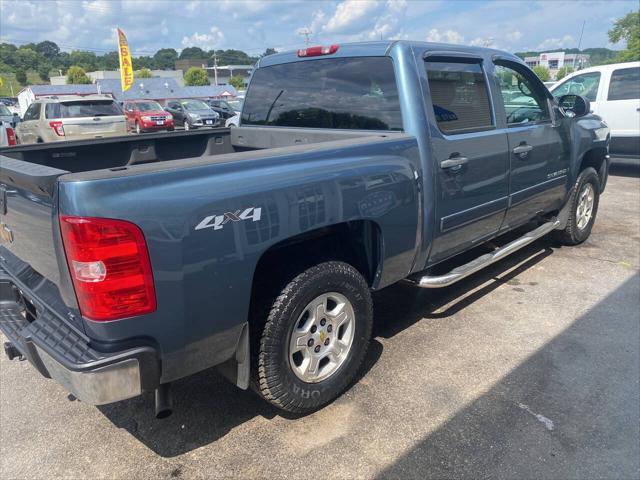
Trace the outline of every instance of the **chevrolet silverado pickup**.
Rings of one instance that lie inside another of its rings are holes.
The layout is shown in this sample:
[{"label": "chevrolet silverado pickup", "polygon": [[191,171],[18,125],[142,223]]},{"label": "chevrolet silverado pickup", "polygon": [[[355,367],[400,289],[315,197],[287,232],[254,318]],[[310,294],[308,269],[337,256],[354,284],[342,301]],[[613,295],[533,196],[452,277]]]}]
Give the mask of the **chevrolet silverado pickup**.
[{"label": "chevrolet silverado pickup", "polygon": [[[369,345],[373,318],[371,292],[405,280],[420,288],[444,288],[549,233],[568,245],[578,245],[589,237],[607,179],[609,128],[600,118],[590,113],[588,100],[573,94],[556,100],[519,58],[498,50],[402,41],[312,47],[262,58],[254,69],[238,127],[19,146],[0,152],[0,328],[6,337],[5,350],[10,358],[24,359],[87,404],[105,404],[155,391],[157,417],[170,413],[170,383],[215,365],[241,389],[253,388],[257,394],[283,410],[305,414],[332,401],[354,381]],[[494,245],[508,233],[513,239],[469,259],[478,245]]]}]

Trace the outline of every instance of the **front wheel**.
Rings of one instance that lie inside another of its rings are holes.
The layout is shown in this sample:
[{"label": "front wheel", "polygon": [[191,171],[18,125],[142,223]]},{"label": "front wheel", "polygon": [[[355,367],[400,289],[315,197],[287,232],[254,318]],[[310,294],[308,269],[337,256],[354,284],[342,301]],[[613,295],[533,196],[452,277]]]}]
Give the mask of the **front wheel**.
[{"label": "front wheel", "polygon": [[306,270],[291,280],[274,301],[254,352],[254,389],[266,400],[283,410],[298,413],[308,413],[325,405],[341,394],[353,381],[365,357],[372,330],[372,301],[367,283],[359,272],[346,263],[333,261],[320,264]]},{"label": "front wheel", "polygon": [[568,201],[570,206],[569,217],[565,229],[557,232],[557,237],[560,242],[566,245],[577,245],[585,241],[590,235],[596,216],[599,204],[600,186],[600,181],[596,171],[590,167],[582,171],[578,177],[572,194]]}]

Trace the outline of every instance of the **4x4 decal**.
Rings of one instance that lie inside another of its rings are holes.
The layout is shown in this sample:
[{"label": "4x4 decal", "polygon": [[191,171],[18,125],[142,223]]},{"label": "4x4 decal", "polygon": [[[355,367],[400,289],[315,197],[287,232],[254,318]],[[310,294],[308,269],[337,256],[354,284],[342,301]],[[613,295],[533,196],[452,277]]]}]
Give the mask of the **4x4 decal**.
[{"label": "4x4 decal", "polygon": [[261,207],[251,207],[244,210],[237,210],[234,212],[226,212],[221,215],[214,215],[205,217],[195,228],[195,230],[199,230],[207,228],[212,228],[215,230],[223,229],[224,225],[231,221],[233,222],[237,222],[245,220],[251,220],[255,222],[259,221],[261,217]]}]

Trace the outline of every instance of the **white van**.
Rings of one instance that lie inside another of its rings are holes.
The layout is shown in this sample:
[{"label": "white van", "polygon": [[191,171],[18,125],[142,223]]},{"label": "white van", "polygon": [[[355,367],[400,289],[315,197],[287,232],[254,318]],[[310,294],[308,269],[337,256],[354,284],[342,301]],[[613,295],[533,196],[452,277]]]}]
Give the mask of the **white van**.
[{"label": "white van", "polygon": [[568,94],[578,94],[588,99],[591,103],[592,112],[602,117],[609,126],[611,133],[610,151],[612,155],[631,155],[635,157],[640,156],[640,62],[628,62],[592,67],[575,72],[564,78],[550,89],[555,98]]}]

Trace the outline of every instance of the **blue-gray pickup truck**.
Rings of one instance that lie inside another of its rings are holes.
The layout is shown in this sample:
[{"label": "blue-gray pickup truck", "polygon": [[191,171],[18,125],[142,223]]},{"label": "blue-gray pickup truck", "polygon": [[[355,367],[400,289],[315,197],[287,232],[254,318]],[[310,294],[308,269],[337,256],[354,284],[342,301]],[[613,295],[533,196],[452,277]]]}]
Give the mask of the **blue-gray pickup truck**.
[{"label": "blue-gray pickup truck", "polygon": [[[87,404],[105,404],[155,391],[157,416],[170,413],[170,383],[215,365],[242,389],[250,388],[282,410],[305,414],[333,400],[355,380],[369,344],[373,318],[371,292],[405,280],[420,288],[445,288],[550,232],[566,245],[578,245],[589,236],[607,179],[609,130],[605,122],[590,113],[588,100],[572,94],[556,100],[518,57],[496,50],[404,41],[319,46],[264,57],[255,66],[238,127],[22,146],[2,150],[0,158],[0,328],[6,337],[5,350],[10,358],[24,359]],[[474,256],[479,244],[496,245]]]}]

